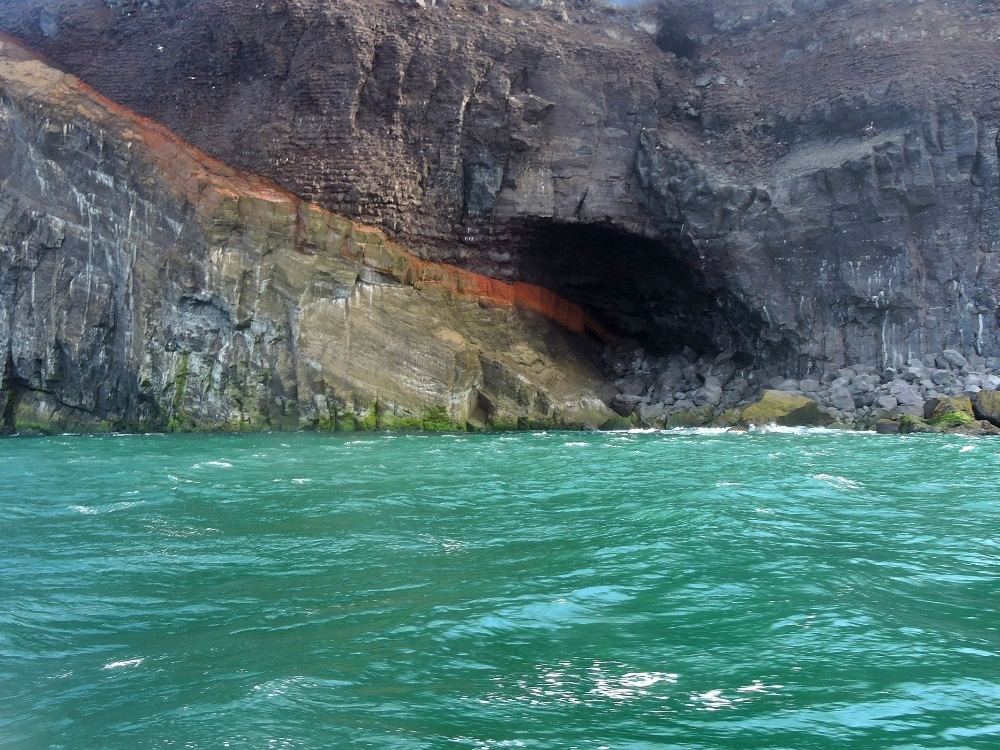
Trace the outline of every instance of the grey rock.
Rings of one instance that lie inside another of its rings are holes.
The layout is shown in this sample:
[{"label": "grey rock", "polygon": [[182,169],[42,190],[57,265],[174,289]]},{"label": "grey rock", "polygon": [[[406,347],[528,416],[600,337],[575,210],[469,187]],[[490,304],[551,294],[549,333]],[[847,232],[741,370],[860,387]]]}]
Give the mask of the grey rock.
[{"label": "grey rock", "polygon": [[837,409],[844,412],[854,412],[856,407],[852,396],[846,388],[840,387],[831,390],[830,399],[830,404]]},{"label": "grey rock", "polygon": [[666,415],[666,405],[661,403],[653,405],[644,405],[639,407],[637,411],[640,420],[643,424],[650,425],[663,420]]},{"label": "grey rock", "polygon": [[953,380],[953,375],[947,370],[942,369],[940,370],[935,370],[932,374],[930,380],[936,385],[943,385],[949,383]]},{"label": "grey rock", "polygon": [[946,349],[940,355],[947,364],[957,369],[958,369],[968,366],[968,361],[961,353],[954,349]]},{"label": "grey rock", "polygon": [[887,410],[893,410],[898,404],[898,403],[895,397],[890,395],[882,396],[876,398],[874,404],[878,407]]},{"label": "grey rock", "polygon": [[622,394],[618,394],[612,398],[609,405],[615,412],[624,417],[630,415],[636,408],[639,404],[641,400],[639,396]]},{"label": "grey rock", "polygon": [[697,407],[710,406],[716,406],[720,403],[722,396],[722,388],[716,382],[711,385],[707,384],[702,388],[697,390],[694,395],[693,402]]},{"label": "grey rock", "polygon": [[746,393],[749,387],[749,382],[744,378],[739,377],[731,379],[726,385],[725,388],[727,391],[731,391],[741,396]]},{"label": "grey rock", "polygon": [[621,390],[624,395],[633,396],[640,396],[646,391],[646,385],[642,382],[637,380],[627,382]]},{"label": "grey rock", "polygon": [[890,387],[890,394],[895,397],[898,403],[902,405],[905,404],[919,406],[922,408],[924,399],[920,395],[917,389],[908,384],[897,381]]},{"label": "grey rock", "polygon": [[865,392],[860,392],[852,395],[855,406],[858,409],[864,409],[870,406],[874,403],[876,397],[873,391],[869,391]]}]

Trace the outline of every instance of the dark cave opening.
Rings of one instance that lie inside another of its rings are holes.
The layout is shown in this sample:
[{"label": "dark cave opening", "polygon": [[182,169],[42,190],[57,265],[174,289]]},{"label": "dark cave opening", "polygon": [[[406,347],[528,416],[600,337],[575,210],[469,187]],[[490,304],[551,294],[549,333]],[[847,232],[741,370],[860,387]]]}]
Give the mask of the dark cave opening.
[{"label": "dark cave opening", "polygon": [[519,255],[518,278],[542,286],[579,305],[618,337],[634,340],[650,352],[668,356],[688,348],[700,356],[712,356],[729,351],[742,366],[774,359],[783,355],[764,335],[764,322],[744,305],[732,291],[710,284],[676,243],[647,239],[607,225],[538,222],[526,227],[525,243]]}]

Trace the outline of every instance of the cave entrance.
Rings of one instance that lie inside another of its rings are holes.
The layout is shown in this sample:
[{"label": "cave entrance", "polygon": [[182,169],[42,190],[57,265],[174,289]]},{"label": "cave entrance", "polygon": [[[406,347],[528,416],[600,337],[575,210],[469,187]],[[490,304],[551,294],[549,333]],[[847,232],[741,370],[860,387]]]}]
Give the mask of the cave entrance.
[{"label": "cave entrance", "polygon": [[769,358],[769,348],[762,337],[763,323],[730,291],[710,285],[704,275],[686,259],[679,244],[648,239],[605,225],[540,222],[527,227],[526,241],[519,255],[519,279],[542,286],[577,304],[619,337],[633,339],[649,352],[667,356],[689,348],[702,357],[730,351],[743,366]]}]

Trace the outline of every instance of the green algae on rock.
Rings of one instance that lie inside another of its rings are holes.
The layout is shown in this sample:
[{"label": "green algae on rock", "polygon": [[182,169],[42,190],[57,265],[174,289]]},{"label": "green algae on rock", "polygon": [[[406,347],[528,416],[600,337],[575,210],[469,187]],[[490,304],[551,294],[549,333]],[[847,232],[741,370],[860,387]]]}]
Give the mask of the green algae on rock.
[{"label": "green algae on rock", "polygon": [[740,418],[743,424],[759,426],[774,424],[785,426],[807,426],[826,425],[832,423],[834,418],[821,409],[816,401],[808,397],[775,390],[766,390],[759,401],[743,410]]}]

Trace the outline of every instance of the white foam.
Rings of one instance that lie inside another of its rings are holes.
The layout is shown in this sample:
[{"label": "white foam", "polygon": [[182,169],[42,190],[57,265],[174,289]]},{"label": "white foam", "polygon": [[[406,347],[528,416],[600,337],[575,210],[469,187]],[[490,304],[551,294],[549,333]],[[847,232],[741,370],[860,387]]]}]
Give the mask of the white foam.
[{"label": "white foam", "polygon": [[129,668],[138,666],[145,660],[142,658],[113,662],[107,664],[102,667],[102,670],[109,670],[123,668]]},{"label": "white foam", "polygon": [[77,511],[79,513],[89,515],[94,514],[98,514],[98,511],[95,509],[80,505],[76,505],[68,507],[71,510]]},{"label": "white foam", "polygon": [[824,474],[816,474],[813,478],[825,482],[838,489],[857,489],[861,487],[860,483],[854,481],[844,477]]}]

